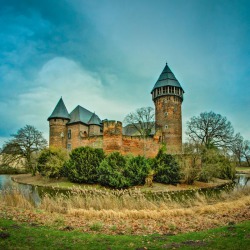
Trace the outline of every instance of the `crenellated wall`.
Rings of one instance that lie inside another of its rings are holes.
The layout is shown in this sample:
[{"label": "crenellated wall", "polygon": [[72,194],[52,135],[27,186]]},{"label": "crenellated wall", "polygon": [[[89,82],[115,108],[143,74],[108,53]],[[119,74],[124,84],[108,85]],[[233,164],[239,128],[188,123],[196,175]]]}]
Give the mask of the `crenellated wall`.
[{"label": "crenellated wall", "polygon": [[109,121],[104,121],[103,124],[103,150],[108,153],[115,151],[123,152],[122,151],[122,123],[118,121],[111,120]]},{"label": "crenellated wall", "polygon": [[103,121],[103,135],[91,135],[81,133],[86,131],[86,126],[82,124],[69,124],[67,127],[67,137],[70,130],[70,136],[65,143],[65,145],[67,144],[68,149],[73,149],[82,146],[87,146],[95,148],[102,148],[106,153],[110,153],[114,151],[117,151],[124,155],[128,154],[139,155],[143,155],[147,157],[153,157],[157,154],[160,147],[159,138],[155,137],[147,138],[144,139],[138,136],[128,136],[122,135],[122,123],[118,121]]}]

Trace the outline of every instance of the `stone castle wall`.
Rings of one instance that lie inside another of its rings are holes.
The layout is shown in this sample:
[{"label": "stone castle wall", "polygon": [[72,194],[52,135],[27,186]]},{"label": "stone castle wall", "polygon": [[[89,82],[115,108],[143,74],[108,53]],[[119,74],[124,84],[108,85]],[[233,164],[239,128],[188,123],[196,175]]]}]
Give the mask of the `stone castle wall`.
[{"label": "stone castle wall", "polygon": [[[110,153],[114,151],[117,151],[124,155],[130,154],[137,155],[143,155],[147,157],[152,157],[156,156],[161,145],[157,137],[151,138],[146,138],[144,139],[138,136],[126,136],[122,135],[122,123],[118,121],[105,121],[103,124],[103,135],[88,136],[84,136],[84,131],[86,131],[87,126],[80,124],[71,124],[64,127],[62,126],[64,123],[61,124],[57,122],[57,125],[60,125],[57,130],[57,133],[53,132],[50,137],[52,136],[52,140],[50,140],[50,146],[57,147],[72,149],[82,146],[87,146],[95,148],[102,148],[105,153]],[[61,144],[61,140],[54,140],[54,136],[59,135],[63,129],[66,138]],[[68,133],[69,129],[71,134],[70,138],[68,138]]]}]

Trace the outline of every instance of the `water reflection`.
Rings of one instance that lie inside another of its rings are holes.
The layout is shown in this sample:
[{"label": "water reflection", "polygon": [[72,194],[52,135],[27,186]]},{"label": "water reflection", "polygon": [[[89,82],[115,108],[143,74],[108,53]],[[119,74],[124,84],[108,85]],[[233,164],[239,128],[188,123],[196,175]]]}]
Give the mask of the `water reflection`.
[{"label": "water reflection", "polygon": [[11,176],[7,175],[0,175],[0,191],[7,192],[12,192],[16,190],[20,191],[21,193],[25,198],[29,200],[37,206],[41,203],[41,197],[36,187],[30,185],[24,184],[20,184],[13,181],[12,182]]},{"label": "water reflection", "polygon": [[250,175],[244,174],[237,174],[236,177],[235,181],[237,185],[235,186],[240,187],[250,186]]},{"label": "water reflection", "polygon": [[[45,194],[49,194],[50,196],[54,196],[59,193],[60,194],[62,193],[66,195],[70,195],[70,191],[58,190],[52,188],[44,187],[35,187],[31,185],[25,184],[19,184],[11,180],[11,177],[8,175],[0,175],[0,195],[2,190],[4,192],[12,192],[13,190],[17,190],[21,192],[23,196],[29,200],[37,206],[41,203],[41,199]],[[222,190],[230,192],[235,189],[243,188],[250,185],[250,175],[244,174],[238,174],[235,180],[235,184],[227,184],[223,187],[219,187],[204,189],[199,190],[198,193],[202,193],[209,196],[218,195]],[[186,191],[170,192],[169,194],[173,200],[177,200],[183,197],[190,197],[195,196],[196,190],[184,190]],[[148,198],[156,199],[160,199],[161,195],[157,195],[150,193],[145,196],[149,196]],[[163,191],[162,196],[165,195]],[[150,197],[153,195],[155,197]]]}]

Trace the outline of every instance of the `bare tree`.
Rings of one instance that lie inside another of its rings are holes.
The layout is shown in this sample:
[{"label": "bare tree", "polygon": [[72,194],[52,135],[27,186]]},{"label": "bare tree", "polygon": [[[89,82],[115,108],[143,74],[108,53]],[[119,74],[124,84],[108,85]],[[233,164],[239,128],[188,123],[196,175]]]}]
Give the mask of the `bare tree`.
[{"label": "bare tree", "polygon": [[248,165],[249,168],[250,166],[250,141],[246,140],[244,140],[243,143],[243,149],[242,154],[246,161]]},{"label": "bare tree", "polygon": [[234,135],[234,130],[231,124],[226,117],[222,117],[220,114],[216,114],[212,112],[205,112],[196,117],[192,117],[190,121],[187,122],[187,130],[186,134],[190,137],[191,141],[196,142],[194,143],[199,143],[207,148],[216,147],[229,147],[232,142],[233,142],[234,138],[233,133]]},{"label": "bare tree", "polygon": [[243,147],[244,141],[244,140],[242,136],[241,137],[240,133],[237,133],[234,138],[234,140],[231,145],[231,150],[236,158],[238,162],[239,166],[241,166],[242,162],[244,146]]},{"label": "bare tree", "polygon": [[139,108],[134,112],[132,112],[127,115],[124,120],[124,123],[128,125],[132,125],[139,134],[144,138],[148,137],[150,134],[155,123],[154,118],[154,109],[151,107],[141,107],[143,108]]},{"label": "bare tree", "polygon": [[45,138],[43,137],[41,132],[37,130],[34,126],[28,125],[25,126],[25,127],[18,130],[16,134],[10,135],[14,138],[5,143],[3,146],[2,152],[3,158],[3,163],[8,165],[14,162],[23,161],[21,160],[25,159],[25,167],[34,174],[35,170],[33,165],[32,162],[32,155],[47,146],[47,142]]}]

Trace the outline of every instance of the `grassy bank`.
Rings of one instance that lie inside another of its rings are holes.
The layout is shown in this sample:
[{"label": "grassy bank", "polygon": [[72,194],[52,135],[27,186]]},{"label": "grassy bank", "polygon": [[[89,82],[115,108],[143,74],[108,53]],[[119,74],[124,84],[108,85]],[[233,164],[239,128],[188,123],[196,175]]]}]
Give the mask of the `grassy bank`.
[{"label": "grassy bank", "polygon": [[241,173],[250,174],[250,167],[236,167],[236,169],[237,173]]},{"label": "grassy bank", "polygon": [[27,173],[25,169],[21,168],[17,168],[6,166],[2,166],[4,165],[0,166],[0,174],[7,174],[12,175],[21,174],[25,174]]},{"label": "grassy bank", "polygon": [[[69,181],[65,178],[55,179],[51,178],[47,178],[40,175],[33,176],[30,174],[24,174],[26,175],[13,176],[13,180],[19,183],[28,184],[36,186],[46,187],[50,187],[67,190],[75,189],[82,189],[86,190],[87,189],[108,190],[108,189],[98,184],[79,184],[73,183]],[[209,188],[218,186],[230,183],[228,180],[214,179],[214,181],[209,183],[195,181],[193,185],[189,185],[181,183],[176,185],[168,185],[160,183],[153,183],[153,187],[141,186],[136,186],[136,188],[144,192],[165,192],[172,191],[191,190],[195,189],[196,190],[203,188]]]},{"label": "grassy bank", "polygon": [[75,230],[69,227],[58,230],[32,223],[21,223],[4,219],[0,219],[0,249],[54,249],[86,249],[90,250],[99,249],[97,250],[106,249],[129,249],[194,249],[225,249],[229,250],[246,249],[250,244],[250,221],[238,224],[231,223],[227,226],[200,232],[175,235],[157,235],[157,234],[145,236],[119,235],[114,236],[95,233],[96,234],[90,234],[82,233],[81,230]]}]

